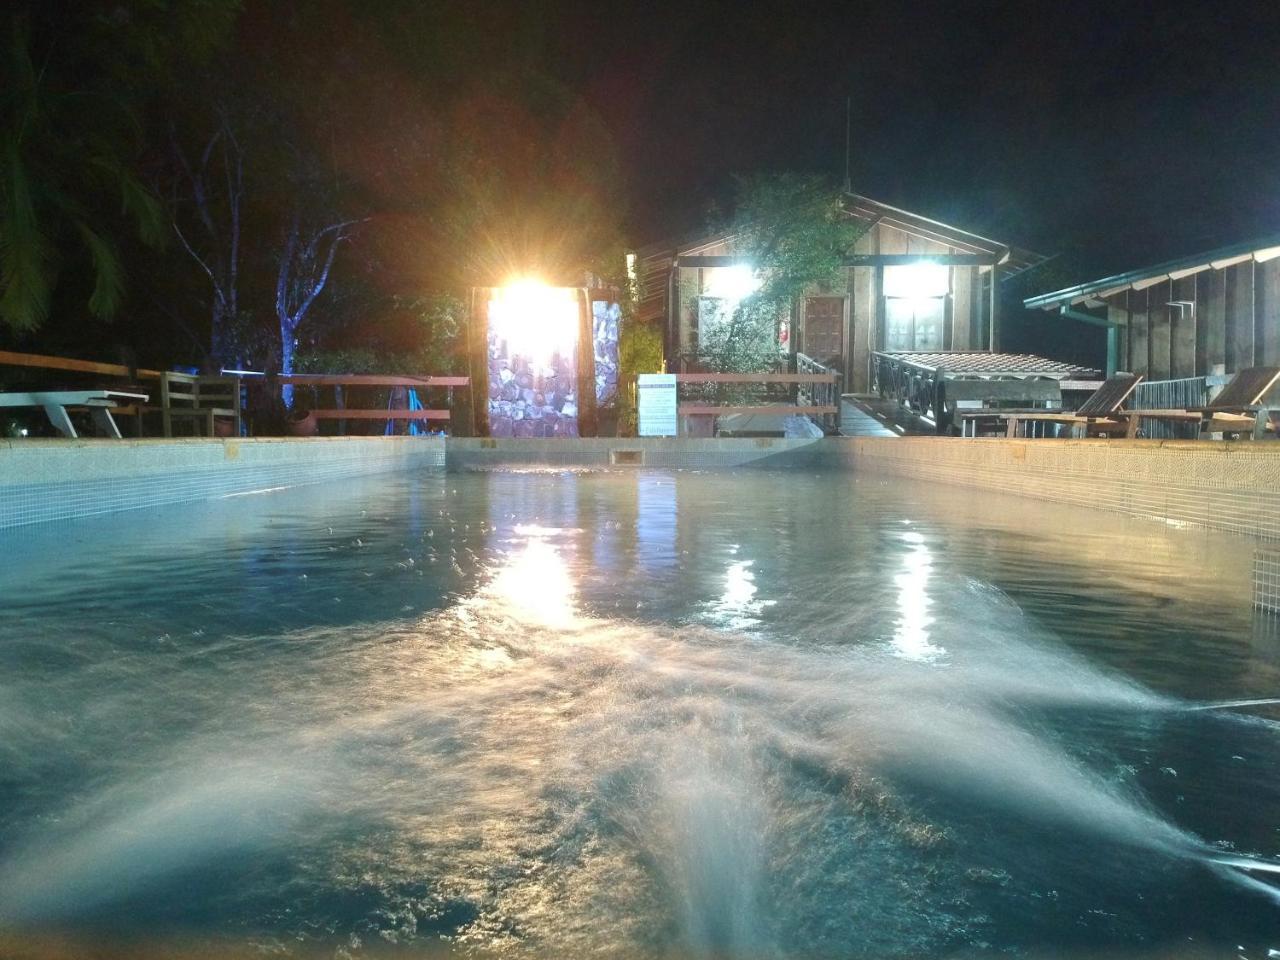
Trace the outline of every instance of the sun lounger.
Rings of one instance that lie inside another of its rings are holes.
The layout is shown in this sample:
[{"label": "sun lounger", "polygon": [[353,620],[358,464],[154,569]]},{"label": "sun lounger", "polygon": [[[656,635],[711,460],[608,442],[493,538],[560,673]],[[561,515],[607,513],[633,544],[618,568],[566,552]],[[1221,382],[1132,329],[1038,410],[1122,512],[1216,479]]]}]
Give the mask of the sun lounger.
[{"label": "sun lounger", "polygon": [[1116,416],[1122,405],[1142,380],[1142,376],[1127,373],[1114,375],[1106,380],[1075,411],[1009,410],[963,411],[958,413],[962,426],[962,434],[967,435],[970,421],[975,431],[982,420],[1004,427],[1004,434],[1008,437],[1025,436],[1028,429],[1035,429],[1035,424],[1068,425],[1073,436],[1131,434],[1133,427],[1123,419]]},{"label": "sun lounger", "polygon": [[1262,440],[1268,428],[1276,430],[1271,418],[1277,411],[1264,401],[1267,395],[1280,380],[1280,367],[1251,367],[1237,372],[1219,394],[1209,403],[1200,407],[1125,411],[1123,415],[1129,422],[1131,430],[1135,430],[1140,420],[1147,419],[1198,423],[1201,438],[1214,433],[1233,434]]},{"label": "sun lounger", "polygon": [[146,402],[148,398],[146,394],[100,389],[96,390],[71,390],[0,394],[0,407],[20,408],[25,407],[41,407],[51,423],[64,437],[74,438],[78,436],[69,415],[69,408],[88,408],[95,423],[101,433],[110,437],[121,438],[121,434],[112,416],[112,410],[121,410],[121,403]]}]

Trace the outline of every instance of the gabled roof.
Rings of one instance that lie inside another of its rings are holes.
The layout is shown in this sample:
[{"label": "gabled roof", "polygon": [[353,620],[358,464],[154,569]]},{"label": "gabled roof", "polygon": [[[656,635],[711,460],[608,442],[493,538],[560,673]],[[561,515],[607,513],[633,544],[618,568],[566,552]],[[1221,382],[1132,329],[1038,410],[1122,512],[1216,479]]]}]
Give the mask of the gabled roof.
[{"label": "gabled roof", "polygon": [[1256,240],[1224,247],[1085,283],[1024,299],[1024,307],[1031,309],[1055,309],[1083,304],[1096,307],[1107,297],[1128,290],[1141,290],[1167,280],[1175,280],[1211,269],[1220,269],[1242,262],[1265,262],[1280,256],[1280,234]]},{"label": "gabled roof", "polygon": [[1046,258],[1042,255],[1015,247],[857,194],[846,194],[845,207],[853,216],[872,224],[881,223],[923,239],[942,243],[965,252],[1003,256],[1002,274],[1007,277],[1043,262]]},{"label": "gabled roof", "polygon": [[[1045,256],[1025,250],[853,193],[846,193],[844,201],[845,210],[853,217],[871,225],[881,223],[924,240],[940,243],[964,253],[983,254],[1001,258],[1001,276],[1007,278],[1044,261]],[[669,260],[680,255],[695,255],[706,249],[733,239],[730,233],[699,231],[676,239],[647,245],[635,250],[638,260]]]}]

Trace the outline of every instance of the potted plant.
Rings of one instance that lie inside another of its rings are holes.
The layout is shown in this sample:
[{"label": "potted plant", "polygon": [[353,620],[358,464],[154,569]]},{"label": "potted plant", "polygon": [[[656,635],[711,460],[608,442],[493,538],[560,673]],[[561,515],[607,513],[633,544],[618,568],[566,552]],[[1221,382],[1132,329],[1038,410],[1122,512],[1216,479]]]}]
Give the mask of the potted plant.
[{"label": "potted plant", "polygon": [[297,407],[289,412],[287,419],[287,427],[290,435],[304,437],[316,436],[318,432],[318,421],[309,409]]}]

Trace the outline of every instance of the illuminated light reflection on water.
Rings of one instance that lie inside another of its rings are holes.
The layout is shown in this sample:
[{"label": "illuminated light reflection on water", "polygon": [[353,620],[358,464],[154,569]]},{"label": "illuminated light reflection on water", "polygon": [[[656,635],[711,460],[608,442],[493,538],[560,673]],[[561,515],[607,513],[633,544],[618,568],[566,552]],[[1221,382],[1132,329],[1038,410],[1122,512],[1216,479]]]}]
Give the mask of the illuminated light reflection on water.
[{"label": "illuminated light reflection on water", "polygon": [[933,562],[931,553],[921,534],[910,532],[902,534],[901,540],[910,546],[902,555],[902,569],[894,577],[899,615],[893,642],[895,652],[907,659],[930,660],[946,652],[929,640],[929,630],[934,619],[929,615],[930,600],[928,592],[928,584]]},{"label": "illuminated light reflection on water", "polygon": [[975,505],[970,492],[820,475],[542,474],[386,478],[183,511],[172,521],[86,523],[71,560],[59,535],[25,534],[0,578],[10,616],[0,622],[0,933],[99,929],[246,936],[274,951],[313,943],[351,952],[439,943],[550,952],[765,956],[916,955],[949,951],[1130,951],[1193,942],[1262,955],[1280,934],[1270,874],[1214,864],[1215,859],[1275,862],[1280,733],[1262,703],[1239,713],[1184,708],[1210,700],[1265,700],[1280,687],[1280,642],[1248,613],[1247,562],[1236,542],[1081,515],[1014,500]]}]

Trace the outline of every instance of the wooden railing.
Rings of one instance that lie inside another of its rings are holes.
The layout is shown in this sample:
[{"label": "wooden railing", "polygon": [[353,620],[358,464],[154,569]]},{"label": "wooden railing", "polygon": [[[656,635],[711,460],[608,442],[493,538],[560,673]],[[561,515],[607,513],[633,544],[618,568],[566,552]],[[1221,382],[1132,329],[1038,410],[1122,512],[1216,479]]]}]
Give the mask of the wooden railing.
[{"label": "wooden railing", "polygon": [[[346,421],[388,421],[388,431],[392,421],[420,422],[431,421],[448,422],[451,418],[453,388],[470,386],[470,378],[465,376],[423,376],[364,374],[268,374],[250,371],[226,371],[241,376],[272,381],[276,384],[310,388],[311,402],[305,408],[315,420],[337,420],[340,434],[346,431]],[[393,392],[437,388],[446,389],[446,401],[443,407],[410,409],[407,399],[404,406],[371,407],[351,404],[350,391],[384,390],[389,388]],[[322,406],[321,400],[322,389],[332,389],[332,406]]]},{"label": "wooden railing", "polygon": [[[257,386],[270,382],[274,390],[285,384],[310,389],[309,413],[317,419],[338,420],[340,432],[344,430],[346,421],[450,421],[453,388],[470,386],[469,376],[416,376],[369,374],[306,374],[272,375],[254,371],[224,370],[223,374],[240,384]],[[153,389],[157,390],[164,372],[145,368],[133,368],[125,365],[46,355],[0,351],[0,366],[76,375],[75,379],[86,379],[98,382],[104,377],[125,380],[131,383],[154,381]],[[351,403],[350,391],[388,390],[422,390],[442,388],[447,392],[444,406],[432,409],[385,408]],[[332,388],[332,406],[321,406],[320,391]]]},{"label": "wooden railing", "polygon": [[0,351],[0,366],[22,367],[125,378],[132,380],[152,379],[157,381],[161,375],[161,371],[140,368],[133,368],[121,364],[107,363],[44,355],[20,353],[9,351]]},{"label": "wooden railing", "polygon": [[822,426],[827,433],[839,433],[842,375],[839,371],[825,365],[802,353],[796,353],[796,372],[829,376],[830,380],[817,381],[803,386],[798,390],[798,401],[812,405],[835,408],[835,414],[824,415]]},{"label": "wooden railing", "polygon": [[824,425],[830,423],[838,430],[839,403],[813,403],[813,390],[834,390],[839,376],[832,373],[733,373],[703,372],[676,374],[678,393],[678,412],[681,417],[708,418],[713,422],[715,417],[731,415],[761,415],[774,416],[807,415]]}]

